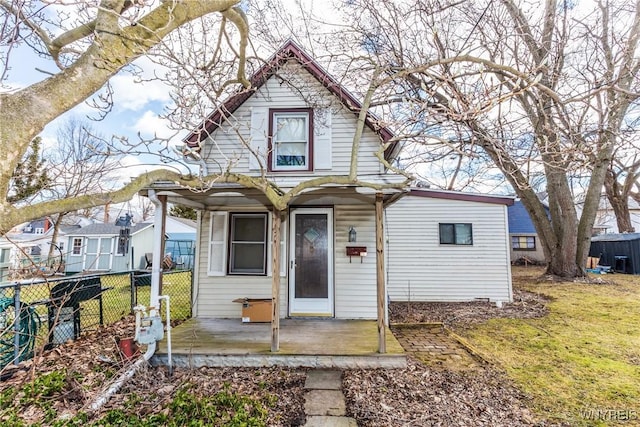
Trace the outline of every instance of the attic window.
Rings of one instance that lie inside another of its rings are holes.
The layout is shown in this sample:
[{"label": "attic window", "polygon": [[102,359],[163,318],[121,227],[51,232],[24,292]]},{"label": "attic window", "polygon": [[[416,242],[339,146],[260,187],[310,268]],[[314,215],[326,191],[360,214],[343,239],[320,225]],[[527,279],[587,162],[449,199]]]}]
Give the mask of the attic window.
[{"label": "attic window", "polygon": [[271,171],[311,171],[313,166],[312,156],[313,150],[312,131],[313,121],[311,109],[294,109],[288,110],[270,109],[269,132],[271,145],[269,148],[270,158],[269,162]]}]

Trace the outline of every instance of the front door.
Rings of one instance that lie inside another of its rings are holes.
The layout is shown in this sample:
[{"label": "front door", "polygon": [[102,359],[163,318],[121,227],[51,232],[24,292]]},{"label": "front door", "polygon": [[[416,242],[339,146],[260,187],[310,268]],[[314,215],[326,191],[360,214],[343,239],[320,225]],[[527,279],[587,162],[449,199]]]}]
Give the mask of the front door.
[{"label": "front door", "polygon": [[291,228],[290,251],[291,257],[290,261],[289,294],[290,298],[289,311],[291,316],[333,316],[333,223],[332,208],[300,208],[292,211],[290,219]]}]

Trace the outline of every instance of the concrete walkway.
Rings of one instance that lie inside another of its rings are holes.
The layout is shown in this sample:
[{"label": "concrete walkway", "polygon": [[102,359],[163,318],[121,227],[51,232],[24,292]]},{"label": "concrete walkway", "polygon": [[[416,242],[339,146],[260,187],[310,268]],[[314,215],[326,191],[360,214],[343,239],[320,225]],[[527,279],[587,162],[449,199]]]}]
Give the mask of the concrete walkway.
[{"label": "concrete walkway", "polygon": [[346,411],[345,398],[342,392],[342,371],[336,370],[315,369],[308,371],[306,381],[304,387],[306,391],[305,398],[305,412],[307,419],[304,426],[311,427],[358,427],[355,419],[346,416]]}]

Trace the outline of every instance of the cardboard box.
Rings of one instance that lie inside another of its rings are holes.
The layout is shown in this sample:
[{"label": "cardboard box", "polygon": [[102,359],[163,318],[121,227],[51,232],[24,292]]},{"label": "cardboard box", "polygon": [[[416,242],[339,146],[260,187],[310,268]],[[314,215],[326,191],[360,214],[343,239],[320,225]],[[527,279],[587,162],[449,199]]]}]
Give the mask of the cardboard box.
[{"label": "cardboard box", "polygon": [[233,302],[237,302],[242,304],[242,323],[271,322],[272,312],[272,299],[262,299],[241,298],[233,300]]}]

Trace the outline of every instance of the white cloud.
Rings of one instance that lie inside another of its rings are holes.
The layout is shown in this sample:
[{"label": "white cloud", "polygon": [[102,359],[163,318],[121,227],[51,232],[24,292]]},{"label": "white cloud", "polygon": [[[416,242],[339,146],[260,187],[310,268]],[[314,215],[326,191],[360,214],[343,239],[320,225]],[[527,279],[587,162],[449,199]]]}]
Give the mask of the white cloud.
[{"label": "white cloud", "polygon": [[114,105],[119,109],[130,110],[137,111],[145,107],[148,103],[158,101],[158,102],[167,103],[171,101],[169,88],[161,82],[156,80],[140,82],[136,81],[136,77],[125,73],[114,76],[111,80],[111,84],[114,91]]},{"label": "white cloud", "polygon": [[136,133],[140,133],[142,137],[149,138],[155,135],[159,138],[173,139],[176,135],[177,131],[173,130],[169,128],[169,121],[161,117],[156,113],[147,109],[129,129]]}]

